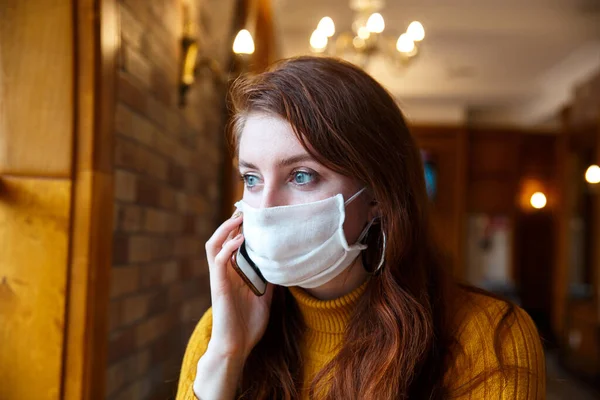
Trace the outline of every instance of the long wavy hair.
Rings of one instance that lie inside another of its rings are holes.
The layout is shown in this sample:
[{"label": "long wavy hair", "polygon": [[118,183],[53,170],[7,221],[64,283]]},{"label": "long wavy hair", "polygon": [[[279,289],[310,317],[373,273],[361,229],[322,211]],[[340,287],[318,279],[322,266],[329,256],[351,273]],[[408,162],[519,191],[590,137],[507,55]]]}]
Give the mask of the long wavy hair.
[{"label": "long wavy hair", "polygon": [[[422,162],[419,150],[393,97],[369,75],[354,65],[337,59],[321,57],[301,57],[281,61],[264,73],[239,79],[232,85],[229,102],[233,115],[229,128],[230,143],[235,150],[247,116],[254,112],[278,116],[288,121],[302,145],[317,161],[333,171],[355,178],[370,189],[379,205],[380,223],[372,228],[367,238],[366,269],[376,266],[382,255],[382,233],[387,235],[385,263],[380,273],[372,278],[349,323],[339,352],[311,383],[308,397],[331,399],[363,399],[446,398],[449,392],[444,383],[444,376],[457,343],[451,317],[450,291],[455,288],[432,239]],[[267,330],[247,360],[238,391],[239,398],[258,399],[298,399],[301,393],[303,381],[303,361],[299,345],[304,329],[304,323],[293,298],[286,288],[276,286]]]}]

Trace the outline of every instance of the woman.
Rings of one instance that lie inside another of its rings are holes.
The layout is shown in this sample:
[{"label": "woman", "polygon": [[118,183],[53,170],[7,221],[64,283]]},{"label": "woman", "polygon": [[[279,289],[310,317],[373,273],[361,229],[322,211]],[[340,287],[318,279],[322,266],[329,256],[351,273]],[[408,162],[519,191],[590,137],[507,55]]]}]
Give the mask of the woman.
[{"label": "woman", "polygon": [[[539,337],[529,317],[520,309],[477,290],[457,286],[445,272],[431,237],[426,192],[420,153],[393,98],[373,78],[349,63],[329,58],[303,57],[282,61],[265,73],[237,81],[230,90],[234,115],[230,130],[245,187],[243,201],[237,204],[239,212],[217,229],[206,245],[210,274],[212,305],[196,327],[184,357],[177,399],[341,399],[544,398],[544,359]],[[232,268],[229,259],[243,243],[269,283],[264,296],[256,296]],[[233,236],[243,223],[244,234]]]}]

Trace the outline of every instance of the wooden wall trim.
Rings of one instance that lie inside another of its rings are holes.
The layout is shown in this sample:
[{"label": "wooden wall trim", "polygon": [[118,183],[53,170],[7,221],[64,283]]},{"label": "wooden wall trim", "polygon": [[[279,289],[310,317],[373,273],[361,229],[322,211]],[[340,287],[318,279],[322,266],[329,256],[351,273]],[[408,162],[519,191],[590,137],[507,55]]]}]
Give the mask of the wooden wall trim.
[{"label": "wooden wall trim", "polygon": [[469,151],[468,144],[468,132],[466,128],[462,128],[457,131],[457,179],[456,181],[457,189],[455,193],[456,199],[455,212],[458,217],[457,222],[457,229],[456,246],[457,250],[456,259],[457,264],[454,269],[456,278],[462,281],[466,281],[467,277],[467,269],[465,253],[466,251],[466,237],[467,239],[466,225],[467,213],[466,215],[467,204],[466,197],[468,178],[468,163],[467,163]]},{"label": "wooden wall trim", "polygon": [[[596,311],[595,319],[596,325],[600,325],[600,247],[597,243],[594,247],[593,263],[591,279],[593,290],[593,298]],[[595,203],[594,206],[596,210],[594,217],[593,236],[597,242],[600,241],[600,211],[600,196],[596,195]],[[596,109],[597,113],[596,120],[597,123],[594,132],[596,137],[595,150],[595,162],[600,164],[600,105]],[[600,72],[597,77],[600,78]],[[599,338],[596,342],[600,342]],[[600,89],[600,84],[598,86]]]},{"label": "wooden wall trim", "polygon": [[255,40],[257,44],[256,48],[256,52],[254,56],[254,66],[259,72],[265,69],[277,59],[276,53],[275,34],[273,19],[272,0],[253,0],[253,7],[256,8],[256,12],[251,14],[255,14],[255,21],[252,22],[256,25],[255,36]]},{"label": "wooden wall trim", "polygon": [[569,186],[568,181],[569,177],[567,171],[567,159],[569,155],[569,134],[568,123],[570,110],[566,107],[561,113],[561,117],[562,131],[558,138],[557,147],[557,169],[556,212],[557,219],[556,236],[556,261],[554,267],[553,308],[552,328],[559,342],[562,343],[564,339],[564,334],[566,298],[568,275],[569,254],[568,245],[569,240],[568,235],[569,208],[567,204],[566,194]]},{"label": "wooden wall trim", "polygon": [[63,389],[63,399],[105,399],[105,393],[110,272],[112,263],[113,211],[113,140],[114,132],[116,59],[119,44],[118,13],[116,0],[82,0],[74,3],[73,15],[75,23],[75,108],[75,132],[73,168],[73,192],[69,284],[67,298],[67,321],[65,329],[66,343],[64,358]]}]

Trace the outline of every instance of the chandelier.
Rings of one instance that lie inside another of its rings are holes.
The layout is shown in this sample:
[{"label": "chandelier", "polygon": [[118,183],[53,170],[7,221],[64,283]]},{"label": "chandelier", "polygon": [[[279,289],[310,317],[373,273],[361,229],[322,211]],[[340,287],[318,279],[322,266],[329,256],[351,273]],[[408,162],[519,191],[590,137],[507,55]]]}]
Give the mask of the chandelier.
[{"label": "chandelier", "polygon": [[380,13],[384,6],[384,0],[350,0],[350,7],[354,12],[351,31],[346,31],[336,34],[334,21],[329,17],[323,17],[309,39],[312,52],[340,57],[366,68],[374,54],[382,54],[399,67],[405,67],[409,64],[418,56],[420,44],[426,35],[421,23],[417,21],[410,23],[406,31],[398,36],[384,34],[385,26],[384,18]]}]

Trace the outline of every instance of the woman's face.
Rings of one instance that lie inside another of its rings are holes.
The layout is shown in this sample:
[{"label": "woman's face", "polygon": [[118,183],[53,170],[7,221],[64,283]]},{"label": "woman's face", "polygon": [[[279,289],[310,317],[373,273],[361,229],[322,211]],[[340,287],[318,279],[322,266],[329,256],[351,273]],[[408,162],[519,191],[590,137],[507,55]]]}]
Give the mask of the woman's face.
[{"label": "woman's face", "polygon": [[[251,113],[247,118],[239,142],[239,169],[244,182],[244,190],[243,201],[255,208],[263,208],[308,203],[326,199],[341,193],[346,201],[361,189],[361,185],[350,177],[346,177],[327,168],[317,162],[306,151],[296,137],[290,124],[282,118],[265,114]],[[344,231],[349,244],[355,243],[364,227],[373,216],[374,211],[368,193],[364,192],[346,206],[346,218],[344,224]]]}]

